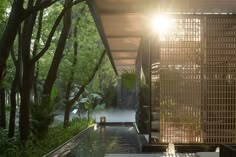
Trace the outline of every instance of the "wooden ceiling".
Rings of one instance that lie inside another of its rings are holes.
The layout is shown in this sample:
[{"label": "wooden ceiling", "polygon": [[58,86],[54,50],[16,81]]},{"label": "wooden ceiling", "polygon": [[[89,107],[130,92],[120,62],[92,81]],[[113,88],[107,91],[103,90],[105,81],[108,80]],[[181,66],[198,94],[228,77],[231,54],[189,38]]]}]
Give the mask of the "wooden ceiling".
[{"label": "wooden ceiling", "polygon": [[106,39],[102,39],[107,43],[107,47],[106,47],[110,54],[110,58],[112,61],[113,65],[119,74],[124,69],[134,69],[137,55],[139,48],[140,43],[142,36],[146,35],[148,31],[148,16],[151,12],[155,12],[159,11],[164,12],[172,12],[197,13],[209,13],[220,12],[224,13],[226,12],[231,13],[236,13],[236,0],[95,0],[91,0],[90,7],[94,13],[97,18],[96,19],[97,26],[100,27],[100,35]]}]

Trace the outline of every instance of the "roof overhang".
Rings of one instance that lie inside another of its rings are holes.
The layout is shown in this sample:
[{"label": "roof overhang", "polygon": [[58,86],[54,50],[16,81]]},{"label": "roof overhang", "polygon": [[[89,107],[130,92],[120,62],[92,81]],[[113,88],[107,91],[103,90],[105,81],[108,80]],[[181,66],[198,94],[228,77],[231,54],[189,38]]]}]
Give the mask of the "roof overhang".
[{"label": "roof overhang", "polygon": [[134,69],[136,61],[137,54],[139,50],[141,38],[147,34],[149,27],[148,25],[150,20],[149,19],[151,14],[160,12],[179,13],[235,13],[236,11],[236,0],[87,0],[89,6],[96,23],[97,27],[106,49],[109,57],[114,68],[117,74],[119,74],[125,69]]}]

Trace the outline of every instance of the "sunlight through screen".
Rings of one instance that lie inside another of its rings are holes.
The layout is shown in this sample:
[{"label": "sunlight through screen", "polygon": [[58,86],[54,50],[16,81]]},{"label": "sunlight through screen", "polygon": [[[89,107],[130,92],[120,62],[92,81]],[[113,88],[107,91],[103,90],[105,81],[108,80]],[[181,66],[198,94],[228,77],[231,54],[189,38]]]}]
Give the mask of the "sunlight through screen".
[{"label": "sunlight through screen", "polygon": [[164,33],[168,32],[171,28],[173,24],[171,21],[171,20],[168,15],[162,14],[164,15],[158,15],[152,16],[150,20],[152,32],[159,33]]},{"label": "sunlight through screen", "polygon": [[[201,39],[201,21],[199,17],[193,18],[187,18],[189,17],[184,18],[176,17],[172,15],[168,14],[160,14],[158,15],[150,16],[149,21],[149,26],[151,35],[155,36],[158,35],[160,40],[161,41],[165,41],[169,40],[174,41],[200,41]],[[191,36],[195,35],[194,38]]]}]

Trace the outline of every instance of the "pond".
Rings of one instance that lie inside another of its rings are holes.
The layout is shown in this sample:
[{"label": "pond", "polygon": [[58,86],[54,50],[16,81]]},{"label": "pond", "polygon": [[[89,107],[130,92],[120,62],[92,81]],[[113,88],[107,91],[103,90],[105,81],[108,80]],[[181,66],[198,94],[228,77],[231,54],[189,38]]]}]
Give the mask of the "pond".
[{"label": "pond", "polygon": [[106,153],[107,154],[121,154],[140,153],[139,150],[138,139],[136,131],[133,125],[101,125],[96,128],[89,131],[88,131],[77,138],[70,144],[68,145],[74,145],[69,147],[69,149],[62,148],[51,156],[56,157],[63,157],[61,156],[70,157],[104,157]]}]

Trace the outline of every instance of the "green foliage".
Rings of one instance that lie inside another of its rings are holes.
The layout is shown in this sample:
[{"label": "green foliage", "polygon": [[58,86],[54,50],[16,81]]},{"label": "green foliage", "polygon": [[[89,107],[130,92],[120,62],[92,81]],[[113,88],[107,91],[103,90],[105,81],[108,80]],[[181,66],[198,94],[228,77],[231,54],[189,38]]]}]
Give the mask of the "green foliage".
[{"label": "green foliage", "polygon": [[14,78],[15,68],[14,64],[11,58],[7,61],[7,68],[6,75],[4,79],[0,84],[0,86],[4,87],[6,91],[7,90],[10,90],[11,86],[11,82],[12,82]]},{"label": "green foliage", "polygon": [[24,151],[23,149],[21,152],[21,156],[32,157],[37,157],[42,156],[54,149],[58,146],[60,145],[87,127],[91,124],[91,122],[83,119],[76,119],[71,122],[68,128],[64,129],[64,127],[62,130],[62,126],[57,127],[53,128],[50,129],[46,139],[41,140],[35,139],[34,138],[28,142],[26,147]]},{"label": "green foliage", "polygon": [[128,70],[124,69],[122,72],[121,76],[122,82],[122,86],[125,88],[130,89],[134,89],[136,84],[136,74],[135,69]]},{"label": "green foliage", "polygon": [[[88,79],[91,75],[91,73],[93,70],[98,60],[98,59],[101,55],[101,53],[104,48],[99,35],[97,31],[96,26],[94,22],[88,7],[86,5],[85,10],[85,11],[81,17],[80,15],[80,20],[78,24],[77,23],[78,31],[78,38],[75,39],[71,37],[70,38],[67,43],[66,49],[66,53],[60,66],[59,77],[60,78],[66,81],[70,81],[70,75],[68,75],[68,72],[73,71],[75,72],[74,81],[75,84],[80,85],[84,84]],[[73,65],[72,61],[74,58],[74,51],[73,47],[74,41],[77,41],[78,45],[78,55],[77,59],[78,61],[76,67],[71,66]],[[80,4],[82,5],[74,6],[76,7],[72,10],[75,10],[74,17],[75,15],[75,19],[79,16],[77,13],[84,5]],[[72,28],[72,33],[73,33],[73,29]]]},{"label": "green foliage", "polygon": [[[63,7],[60,2],[53,5],[53,6],[46,9],[44,9],[44,12],[42,26],[42,32],[40,41],[38,47],[40,52],[40,50],[44,47],[47,40],[49,34],[52,28],[57,17],[60,13]],[[40,58],[39,63],[39,80],[44,80],[46,77],[55,51],[57,43],[58,40],[61,32],[62,26],[62,20],[53,36],[50,48],[49,48],[44,56]],[[37,32],[38,26],[37,24],[34,29],[34,33],[33,36],[35,37]]]},{"label": "green foliage", "polygon": [[106,106],[106,105],[107,104],[103,103],[98,105],[95,107],[95,110],[104,110]]},{"label": "green foliage", "polygon": [[7,4],[7,0],[1,0],[0,7],[0,20],[2,20],[6,11]]},{"label": "green foliage", "polygon": [[[55,99],[56,96],[61,98],[64,97],[64,91],[62,88],[57,92],[54,88],[51,94],[50,99],[45,102],[39,102],[42,98],[40,97],[45,79],[52,60],[59,37],[63,23],[61,22],[53,37],[50,48],[49,48],[44,56],[39,59],[39,74],[37,80],[37,90],[40,99],[36,101],[31,97],[32,102],[31,115],[31,127],[37,137],[33,137],[27,142],[25,147],[21,146],[16,139],[8,139],[6,131],[0,131],[0,156],[41,156],[60,143],[61,143],[83,128],[88,125],[87,121],[72,122],[71,126],[66,130],[59,127],[55,128],[48,128],[52,121],[54,116],[54,110],[56,106]],[[104,48],[92,17],[88,7],[86,5],[86,10],[78,24],[75,23],[75,19],[79,16],[78,13],[81,8],[85,6],[84,2],[73,7],[73,24],[69,38],[67,41],[63,60],[60,65],[60,69],[58,73],[57,81],[60,80],[63,84],[64,88],[69,79],[68,74],[73,68],[75,73],[75,80],[72,87],[74,94],[79,86],[88,80],[96,64],[98,59],[101,55],[101,53]],[[114,84],[115,76],[113,69],[107,56],[99,71],[99,75],[93,80],[88,89],[90,93],[99,93],[102,97],[107,96],[108,98],[113,100],[104,102],[115,102],[113,98],[115,94],[111,96],[114,92],[115,86]],[[44,47],[47,40],[47,38],[56,19],[63,7],[61,1],[44,10],[43,14],[42,34],[38,46],[38,52]],[[10,57],[9,59],[7,67],[7,74],[3,83],[5,88],[9,93],[15,71],[15,67]],[[2,0],[0,4],[0,36],[5,27],[6,17],[7,19],[6,10],[10,4],[8,0]],[[78,64],[76,67],[72,67],[73,49],[72,49],[74,41],[78,41]],[[92,104],[86,106],[87,110],[96,109],[102,109],[106,106],[104,103],[96,106]],[[32,42],[32,46],[34,44],[38,26],[37,18],[33,33]],[[78,38],[73,38],[73,27],[78,26]],[[17,59],[18,44],[17,37],[13,46]],[[43,139],[39,139],[40,135],[48,137]],[[59,92],[61,96],[57,96]]]},{"label": "green foliage", "polygon": [[51,94],[49,102],[43,102],[39,104],[34,104],[32,107],[32,117],[31,124],[33,133],[40,138],[44,138],[47,134],[48,130],[48,126],[53,122],[54,116],[55,103],[55,99],[57,95],[57,92],[56,88],[53,88]]},{"label": "green foliage", "polygon": [[112,108],[116,107],[117,105],[117,85],[114,83],[109,83],[111,84],[107,87],[104,87],[102,90],[103,100],[106,105],[107,108],[111,107]]},{"label": "green foliage", "polygon": [[0,38],[2,34],[3,29],[4,30],[6,22],[6,10],[8,6],[9,5],[8,0],[1,0],[0,7]]},{"label": "green foliage", "polygon": [[109,56],[105,56],[99,70],[97,72],[93,80],[89,86],[88,88],[91,92],[98,93],[103,97],[103,101],[105,102],[107,108],[108,107],[116,107],[117,101],[117,77],[115,73],[108,57]]},{"label": "green foliage", "polygon": [[105,108],[105,104],[103,103],[101,104],[97,101],[102,99],[102,97],[100,95],[96,94],[90,94],[88,95],[86,96],[88,97],[85,97],[80,100],[80,104],[83,104],[83,107],[87,113],[87,119],[90,120],[92,115],[92,112],[96,109],[101,110],[99,109],[103,109]]},{"label": "green foliage", "polygon": [[0,156],[12,156],[12,157],[17,155],[18,147],[17,143],[15,138],[8,138],[7,134],[7,130],[0,129]]},{"label": "green foliage", "polygon": [[0,130],[0,156],[9,157],[41,157],[65,142],[75,135],[82,131],[83,130],[91,124],[92,124],[92,121],[88,121],[84,119],[73,119],[68,128],[62,130],[62,126],[58,126],[53,128],[49,128],[49,132],[46,139],[40,140],[38,138],[32,137],[31,137],[30,141],[29,139],[25,146],[21,145],[15,138],[9,139],[7,136],[7,131],[5,130]]},{"label": "green foliage", "polygon": [[[64,93],[66,84],[71,78],[71,73],[73,70],[75,75],[72,86],[71,96],[78,90],[78,86],[80,86],[86,82],[90,76],[96,64],[98,59],[101,55],[101,53],[104,48],[99,35],[93,19],[90,12],[88,7],[83,3],[82,3],[73,7],[72,26],[71,30],[70,35],[67,41],[63,59],[62,60],[58,74],[57,81],[59,80],[63,83],[63,88],[58,89],[60,94],[58,102],[63,102]],[[114,81],[116,77],[108,57],[106,56],[100,68],[95,77],[88,87],[89,93],[99,93],[102,97],[107,96],[104,100],[105,102],[109,102],[109,104],[116,102],[116,97]],[[42,32],[42,36],[39,47],[41,49],[44,45],[51,28],[57,16],[60,12],[62,5],[58,3],[49,8],[44,10],[44,16]],[[40,59],[39,64],[39,79],[42,83],[44,79],[45,79],[50,65],[57,41],[59,36],[62,23],[61,23],[53,38],[51,46],[45,55]],[[76,67],[72,66],[74,58],[74,51],[73,46],[75,40],[78,44],[78,55],[77,59],[78,61]],[[74,29],[77,25],[78,31],[78,37],[74,39],[73,33]],[[59,105],[55,107],[60,110],[64,109],[64,103],[56,103]],[[82,7],[85,7],[85,11],[81,16],[79,13]],[[75,22],[79,15],[81,20],[77,23]]]},{"label": "green foliage", "polygon": [[141,82],[140,81],[140,86],[139,99],[139,103],[137,107],[136,114],[135,119],[136,117],[136,123],[138,128],[140,132],[140,133],[144,134],[148,133],[148,127],[149,121],[148,117],[149,113],[149,95],[150,91],[149,90],[149,86]]}]

